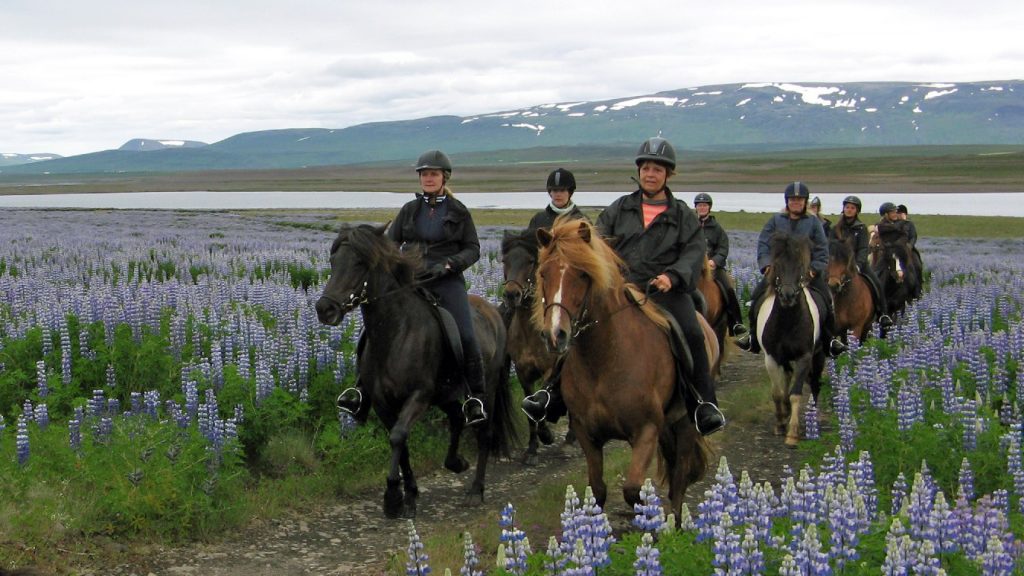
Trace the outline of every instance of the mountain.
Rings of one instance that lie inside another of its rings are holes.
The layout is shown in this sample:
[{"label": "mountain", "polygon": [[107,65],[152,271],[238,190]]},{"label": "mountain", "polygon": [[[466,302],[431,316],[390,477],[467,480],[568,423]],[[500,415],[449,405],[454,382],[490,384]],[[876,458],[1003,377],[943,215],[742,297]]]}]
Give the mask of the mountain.
[{"label": "mountain", "polygon": [[203,147],[172,146],[142,154],[139,147],[86,154],[5,169],[3,173],[167,172],[188,170],[289,168],[375,162],[410,162],[424,149],[441,148],[453,154],[557,148],[563,156],[578,148],[635,146],[644,138],[661,133],[680,149],[690,151],[762,151],[817,148],[975,144],[1024,144],[1024,80],[958,83],[859,82],[835,84],[813,83],[764,83],[705,86],[611,100],[556,103],[466,117],[448,116],[363,124],[341,129],[287,129],[242,133]]},{"label": "mountain", "polygon": [[146,152],[151,151],[171,149],[190,148],[198,148],[207,146],[208,144],[199,141],[179,140],[159,140],[138,138],[130,140],[121,146],[118,150],[129,151],[142,151]]},{"label": "mountain", "polygon": [[5,167],[32,163],[61,158],[60,155],[49,153],[21,154],[12,153],[0,153],[0,168]]}]

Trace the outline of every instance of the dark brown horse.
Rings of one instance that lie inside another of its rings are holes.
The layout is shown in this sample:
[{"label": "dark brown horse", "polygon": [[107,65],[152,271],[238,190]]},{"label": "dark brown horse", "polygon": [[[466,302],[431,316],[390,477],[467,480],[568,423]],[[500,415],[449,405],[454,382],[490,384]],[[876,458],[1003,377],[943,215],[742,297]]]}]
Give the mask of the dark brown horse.
[{"label": "dark brown horse", "polygon": [[807,285],[810,271],[810,243],[807,237],[777,233],[771,240],[771,266],[766,278],[768,290],[758,306],[756,333],[764,352],[765,365],[772,383],[772,393],[776,415],[776,433],[785,435],[786,446],[796,447],[800,441],[799,418],[805,384],[809,384],[811,392],[816,400],[820,387],[820,378],[825,364],[825,354],[821,340],[821,322],[819,308]]},{"label": "dark brown horse", "polygon": [[704,307],[702,314],[711,328],[717,341],[720,354],[717,360],[711,366],[713,376],[718,377],[721,371],[721,363],[726,353],[725,338],[728,332],[725,297],[722,291],[722,287],[715,281],[714,272],[710,267],[710,260],[705,257],[701,275],[697,283],[697,287],[704,300]]},{"label": "dark brown horse", "polygon": [[537,232],[541,245],[537,278],[538,297],[534,305],[534,321],[554,348],[566,354],[561,381],[562,393],[571,418],[571,426],[586,457],[589,483],[599,504],[604,505],[608,491],[603,476],[603,446],[612,439],[626,440],[633,450],[623,490],[626,503],[632,506],[640,501],[640,489],[657,449],[660,453],[659,466],[669,484],[669,500],[678,520],[686,487],[704,474],[708,460],[706,446],[686,412],[686,404],[676,380],[676,364],[670,346],[666,319],[658,306],[635,304],[646,300],[637,288],[626,283],[621,273],[622,261],[598,235],[592,225],[585,222],[568,222]]},{"label": "dark brown horse", "polygon": [[854,251],[847,242],[833,239],[830,243],[829,250],[828,284],[834,298],[836,326],[844,343],[847,341],[847,332],[852,331],[855,337],[862,343],[871,333],[871,329],[875,314],[875,299],[870,287],[857,268]]},{"label": "dark brown horse", "polygon": [[[537,266],[538,244],[534,230],[528,230],[521,233],[505,233],[501,247],[504,281],[504,291],[503,295],[508,333],[508,351],[515,366],[516,373],[526,396],[534,393],[536,384],[544,382],[557,357],[553,349],[545,345],[543,338],[531,320],[535,289],[534,278]],[[529,465],[537,464],[539,442],[550,445],[554,440],[552,432],[546,421],[535,423],[531,420],[529,424],[530,436],[523,462]]]},{"label": "dark brown horse", "polygon": [[870,262],[885,294],[889,315],[894,317],[904,311],[907,304],[920,296],[923,279],[923,271],[919,256],[910,244],[905,234],[898,228],[880,226],[876,227],[870,242]]},{"label": "dark brown horse", "polygon": [[[366,345],[359,359],[358,372],[363,389],[390,435],[391,459],[384,499],[384,512],[387,517],[415,516],[418,489],[410,462],[407,440],[414,423],[432,406],[437,406],[447,415],[450,439],[444,467],[461,474],[470,464],[459,454],[459,439],[465,424],[460,402],[464,387],[435,314],[435,305],[416,289],[416,274],[423,269],[417,254],[402,253],[384,233],[385,227],[362,226],[342,229],[331,247],[331,275],[316,306],[320,322],[337,326],[346,314],[359,307],[366,327]],[[478,449],[475,476],[466,497],[473,503],[482,503],[487,462],[490,454],[507,453],[514,439],[511,399],[507,384],[508,373],[505,327],[496,308],[478,297],[470,296],[472,316],[483,359],[486,383],[485,405],[490,418],[476,430]]]}]

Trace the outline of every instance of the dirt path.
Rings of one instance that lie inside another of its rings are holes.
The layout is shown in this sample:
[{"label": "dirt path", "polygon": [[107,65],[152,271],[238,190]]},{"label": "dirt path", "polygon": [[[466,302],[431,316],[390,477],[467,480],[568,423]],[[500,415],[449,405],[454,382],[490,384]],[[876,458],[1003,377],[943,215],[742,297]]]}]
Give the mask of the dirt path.
[{"label": "dirt path", "polygon": [[[279,519],[251,526],[238,533],[225,535],[224,541],[173,549],[153,548],[133,552],[133,562],[84,573],[111,575],[182,575],[233,576],[353,574],[366,575],[384,574],[386,560],[396,553],[403,554],[408,542],[406,521],[385,521],[381,511],[379,494],[375,491],[364,498],[341,501],[310,514]],[[496,515],[501,503],[528,499],[533,487],[543,482],[579,483],[585,475],[585,465],[579,451],[555,445],[543,448],[538,466],[528,468],[515,461],[495,461],[488,472],[487,509],[461,506],[466,479],[443,471],[420,479],[421,495],[416,525],[421,534],[448,533],[482,514]],[[771,481],[777,488],[785,462],[795,467],[798,452],[783,449],[781,439],[771,433],[771,413],[752,418],[748,415],[732,419],[726,430],[710,438],[717,454],[726,456],[734,476],[746,469],[755,482]],[[762,386],[764,372],[760,357],[736,352],[723,369],[719,395],[729,414],[730,396],[738,394],[743,387]],[[609,501],[605,507],[616,530],[627,528],[630,519],[615,479],[609,478]],[[693,512],[713,479],[718,463],[717,456],[706,479],[688,489],[687,501]],[[733,406],[738,414],[744,407]]]}]

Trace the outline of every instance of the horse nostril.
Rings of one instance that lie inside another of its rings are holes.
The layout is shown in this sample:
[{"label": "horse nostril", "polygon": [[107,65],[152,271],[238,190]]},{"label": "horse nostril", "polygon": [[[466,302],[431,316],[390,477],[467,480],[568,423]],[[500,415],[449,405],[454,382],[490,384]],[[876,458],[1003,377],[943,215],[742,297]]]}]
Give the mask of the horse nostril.
[{"label": "horse nostril", "polygon": [[553,341],[556,352],[563,353],[569,348],[569,334],[564,330],[558,329],[553,335]]}]

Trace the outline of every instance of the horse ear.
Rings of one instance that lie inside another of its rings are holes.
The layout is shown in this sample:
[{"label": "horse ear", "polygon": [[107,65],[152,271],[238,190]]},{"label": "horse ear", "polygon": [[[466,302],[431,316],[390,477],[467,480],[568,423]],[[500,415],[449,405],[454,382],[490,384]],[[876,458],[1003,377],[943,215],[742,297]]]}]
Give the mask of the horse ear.
[{"label": "horse ear", "polygon": [[583,241],[589,243],[591,240],[591,229],[589,225],[585,222],[581,221],[579,225],[579,235]]},{"label": "horse ear", "polygon": [[541,246],[546,247],[549,245],[553,238],[551,232],[545,228],[537,228],[536,236]]},{"label": "horse ear", "polygon": [[392,221],[388,220],[390,221],[387,222],[383,225],[374,229],[374,232],[378,235],[383,236],[388,227],[391,225]]}]

